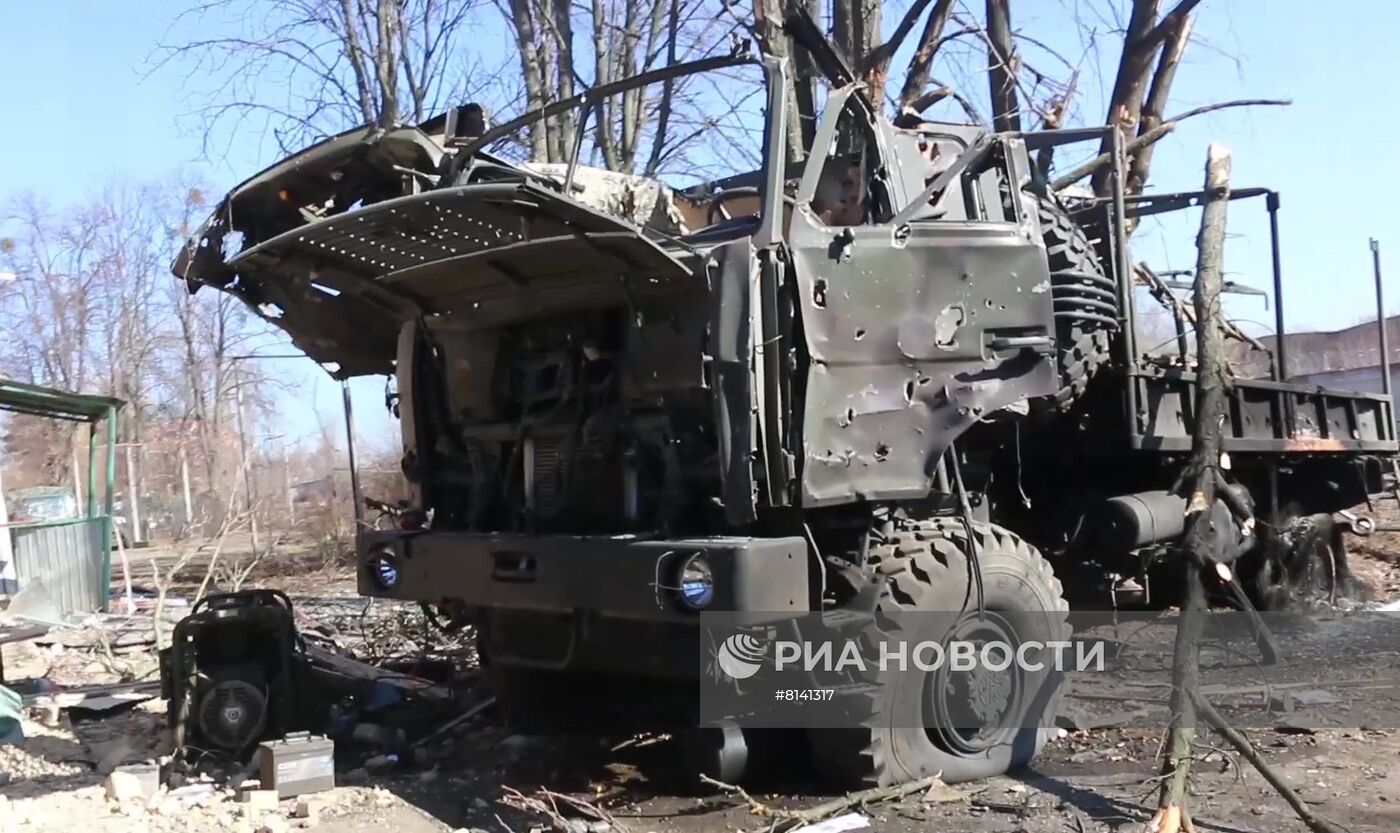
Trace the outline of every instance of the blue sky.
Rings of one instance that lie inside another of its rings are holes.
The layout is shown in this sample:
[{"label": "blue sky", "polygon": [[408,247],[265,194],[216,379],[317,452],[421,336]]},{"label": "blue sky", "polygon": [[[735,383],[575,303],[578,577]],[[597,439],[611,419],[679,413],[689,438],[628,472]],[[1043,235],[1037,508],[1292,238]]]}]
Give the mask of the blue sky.
[{"label": "blue sky", "polygon": [[[1194,30],[1208,43],[1193,45],[1175,83],[1173,111],[1234,98],[1291,97],[1292,107],[1226,111],[1187,122],[1156,151],[1153,186],[1167,191],[1198,188],[1207,144],[1219,140],[1233,150],[1235,185],[1270,185],[1283,193],[1282,224],[1287,325],[1291,329],[1344,327],[1374,312],[1367,237],[1379,237],[1390,268],[1390,309],[1400,307],[1400,235],[1388,236],[1400,175],[1390,148],[1400,125],[1385,84],[1400,71],[1400,3],[1380,0],[1350,0],[1325,13],[1303,0],[1203,0]],[[179,71],[146,72],[156,46],[163,38],[180,3],[124,4],[96,0],[0,1],[0,78],[5,79],[5,129],[0,131],[0,195],[34,188],[61,204],[112,178],[162,178],[180,166],[198,170],[217,187],[228,187],[272,160],[272,151],[251,138],[235,142],[216,160],[200,159],[201,147],[185,80]],[[1267,223],[1262,204],[1235,203],[1226,265],[1234,279],[1262,287],[1269,286]],[[288,362],[286,371],[303,380],[283,410],[302,435],[313,433],[319,418],[340,419],[339,386],[308,361]],[[1165,268],[1182,268],[1194,263],[1195,215],[1171,222],[1147,224],[1135,239],[1135,256]],[[1078,42],[1064,11],[1074,0],[1021,0],[1013,5],[1017,24],[1064,45]],[[382,408],[382,379],[353,385],[361,433],[380,443],[392,427]],[[1098,79],[1088,72],[1079,105],[1082,118],[1096,122],[1103,113]],[[1258,299],[1242,299],[1231,304],[1234,316],[1272,323],[1273,313]],[[1117,61],[1112,47],[1099,58],[1109,71]]]}]

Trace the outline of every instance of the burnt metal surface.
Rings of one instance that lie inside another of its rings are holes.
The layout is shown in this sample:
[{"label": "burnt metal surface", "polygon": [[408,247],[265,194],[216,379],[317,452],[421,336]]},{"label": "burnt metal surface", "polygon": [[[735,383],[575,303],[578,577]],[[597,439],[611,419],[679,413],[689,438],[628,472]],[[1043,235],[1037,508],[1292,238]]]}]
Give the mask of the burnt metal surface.
[{"label": "burnt metal surface", "polygon": [[315,360],[340,363],[339,376],[389,372],[401,324],[427,314],[457,313],[480,323],[500,323],[529,315],[626,302],[627,294],[652,295],[691,276],[690,267],[626,224],[527,181],[464,186],[393,199],[293,229],[251,247],[228,260],[227,268],[239,276],[227,286],[291,336]]},{"label": "burnt metal surface", "polygon": [[716,252],[718,263],[711,273],[711,378],[721,490],[720,499],[728,521],[738,527],[756,520],[756,498],[752,462],[756,455],[757,425],[751,375],[754,347],[753,324],[751,310],[751,276],[757,269],[756,256],[751,241],[741,240],[727,245]]},{"label": "burnt metal surface", "polygon": [[1052,394],[1057,384],[1053,363],[1044,353],[1018,346],[1000,346],[999,338],[1036,337],[1047,347],[1053,313],[1043,249],[1013,224],[913,224],[902,246],[893,246],[894,228],[882,226],[834,230],[812,223],[804,211],[791,230],[810,365],[805,402],[803,487],[804,505],[927,495],[938,459],[952,440],[977,421],[1029,397]]},{"label": "burnt metal surface", "polygon": [[[1051,281],[1034,209],[1027,194],[1004,204],[999,182],[1021,182],[1026,167],[1023,144],[984,137],[953,159],[887,221],[838,228],[825,225],[812,207],[820,171],[806,171],[789,230],[799,309],[809,362],[801,422],[801,503],[805,506],[923,497],[932,490],[937,462],[953,440],[982,418],[1056,390]],[[848,99],[849,87],[835,91],[814,143],[817,159],[833,139],[838,112]],[[947,201],[980,208],[979,221],[949,221],[926,217],[929,206]],[[886,156],[884,137],[877,132],[870,146]],[[985,164],[993,149],[1000,152],[1000,168]]]}]

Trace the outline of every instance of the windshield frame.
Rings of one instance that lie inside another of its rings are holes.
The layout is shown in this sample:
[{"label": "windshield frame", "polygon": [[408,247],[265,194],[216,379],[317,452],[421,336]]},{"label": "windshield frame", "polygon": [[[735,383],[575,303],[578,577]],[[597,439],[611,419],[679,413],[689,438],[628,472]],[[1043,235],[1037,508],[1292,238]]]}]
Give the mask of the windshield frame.
[{"label": "windshield frame", "polygon": [[770,56],[757,57],[743,56],[719,56],[662,67],[592,88],[578,95],[534,109],[490,129],[462,145],[457,157],[463,160],[476,156],[491,158],[492,154],[486,149],[490,144],[531,124],[573,110],[581,111],[571,139],[567,171],[563,185],[563,193],[570,193],[591,118],[604,100],[634,89],[669,80],[734,67],[757,66],[762,70],[766,92],[763,138],[761,190],[761,219],[756,241],[760,246],[777,241],[784,177],[786,114],[786,98],[789,81],[784,63]]}]

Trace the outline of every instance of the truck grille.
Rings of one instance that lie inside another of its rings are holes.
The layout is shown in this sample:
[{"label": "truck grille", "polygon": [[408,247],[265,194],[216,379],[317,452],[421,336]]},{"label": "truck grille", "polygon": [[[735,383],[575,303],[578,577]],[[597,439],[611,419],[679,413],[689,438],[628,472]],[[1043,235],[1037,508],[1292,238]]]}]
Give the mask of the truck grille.
[{"label": "truck grille", "polygon": [[567,481],[566,462],[562,460],[564,442],[562,437],[548,438],[528,439],[533,450],[527,457],[527,463],[530,467],[533,504],[536,514],[543,517],[554,517],[563,508],[564,485]]},{"label": "truck grille", "polygon": [[556,435],[546,435],[529,438],[524,456],[525,482],[535,529],[541,532],[586,532],[598,529],[616,529],[624,520],[623,473],[619,455],[607,452],[608,443],[598,436],[573,442],[562,432]]}]

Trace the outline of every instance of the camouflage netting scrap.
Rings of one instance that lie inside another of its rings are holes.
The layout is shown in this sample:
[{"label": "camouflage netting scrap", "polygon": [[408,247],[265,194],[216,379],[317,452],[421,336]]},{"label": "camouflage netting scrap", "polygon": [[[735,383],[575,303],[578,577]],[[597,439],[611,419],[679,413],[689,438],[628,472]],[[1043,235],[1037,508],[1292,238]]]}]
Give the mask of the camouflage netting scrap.
[{"label": "camouflage netting scrap", "polygon": [[[683,218],[675,206],[672,190],[664,184],[654,179],[580,165],[575,172],[571,197],[584,205],[622,219],[635,225],[674,235],[685,234]],[[568,165],[561,163],[524,163],[522,168],[562,184],[567,175]]]}]

